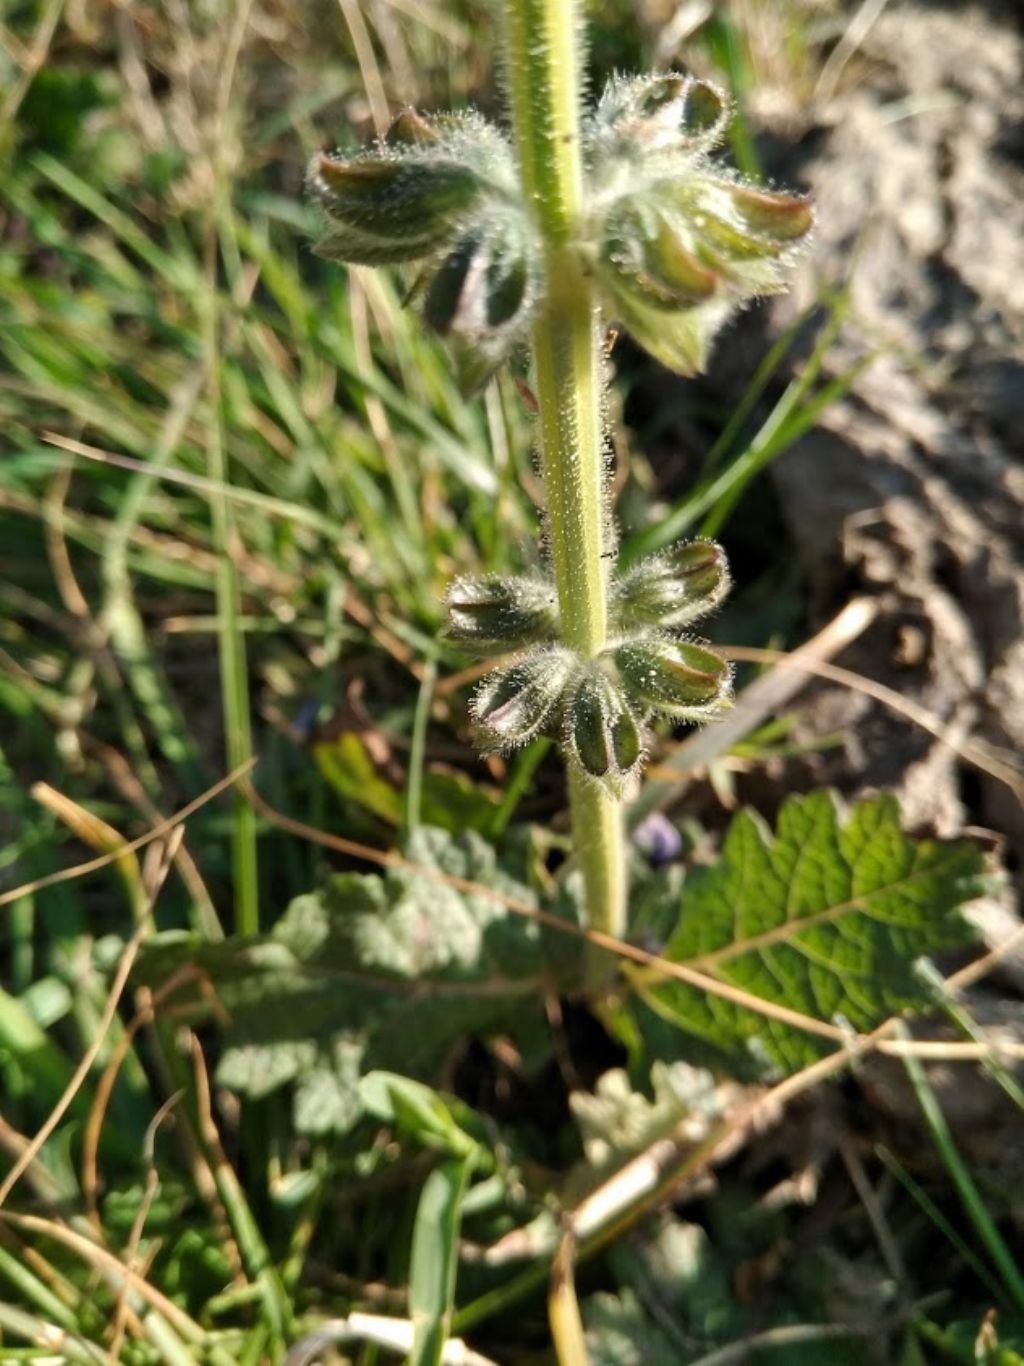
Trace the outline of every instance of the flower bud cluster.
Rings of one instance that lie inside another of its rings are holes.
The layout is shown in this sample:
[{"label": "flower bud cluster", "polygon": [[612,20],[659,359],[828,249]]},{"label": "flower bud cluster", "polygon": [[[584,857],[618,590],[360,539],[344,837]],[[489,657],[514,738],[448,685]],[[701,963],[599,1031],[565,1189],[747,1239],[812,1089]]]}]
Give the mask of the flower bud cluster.
[{"label": "flower bud cluster", "polygon": [[522,339],[541,292],[540,252],[531,220],[524,210],[513,153],[504,135],[477,114],[423,116],[408,108],[400,114],[381,143],[354,155],[319,153],[313,158],[308,171],[308,186],[326,213],[330,226],[318,245],[321,253],[334,259],[363,264],[422,264],[413,289],[429,325],[451,342],[461,383],[468,390],[480,388]]},{"label": "flower bud cluster", "polygon": [[449,639],[479,654],[518,652],[488,676],[472,700],[472,715],[482,742],[490,749],[508,751],[546,733],[557,738],[572,761],[587,775],[618,794],[639,771],[644,755],[643,725],[654,714],[678,721],[701,722],[723,710],[730,698],[730,666],[709,644],[684,637],[680,630],[712,611],[728,591],[729,575],[723,550],[711,541],[684,542],[618,576],[610,588],[611,631],[609,645],[596,658],[586,659],[558,643],[559,626],[554,585],[542,577],[471,576],[457,580],[448,593]]},{"label": "flower bud cluster", "polygon": [[736,307],[755,296],[781,291],[787,267],[814,224],[810,200],[747,185],[734,173],[716,166],[708,156],[724,135],[730,112],[724,95],[711,83],[671,73],[613,80],[598,103],[587,129],[588,162],[593,193],[585,235],[607,308],[645,349],[672,369],[688,375],[704,369],[712,335]]},{"label": "flower bud cluster", "polygon": [[[813,226],[813,209],[808,199],[751,186],[709,157],[722,139],[731,113],[726,98],[712,83],[673,73],[611,80],[585,127],[586,205],[574,245],[598,283],[606,309],[659,361],[686,375],[704,369],[712,336],[732,311],[752,297],[782,290],[787,267]],[[479,388],[520,344],[545,292],[542,246],[519,179],[512,148],[502,133],[477,114],[423,116],[408,108],[376,146],[352,155],[320,152],[311,162],[307,181],[330,221],[319,250],[335,259],[366,264],[420,264],[412,295],[420,300],[426,321],[452,344],[461,384],[468,390]]]}]

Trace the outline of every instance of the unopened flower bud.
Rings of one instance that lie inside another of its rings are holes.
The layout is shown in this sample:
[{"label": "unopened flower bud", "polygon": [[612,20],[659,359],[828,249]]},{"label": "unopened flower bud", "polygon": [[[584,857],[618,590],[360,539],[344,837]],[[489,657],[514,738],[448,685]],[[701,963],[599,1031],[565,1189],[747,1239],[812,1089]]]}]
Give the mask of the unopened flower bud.
[{"label": "unopened flower bud", "polygon": [[587,774],[601,781],[617,794],[638,770],[643,752],[640,726],[620,686],[596,666],[582,672],[567,701],[565,713],[565,740],[567,749]]},{"label": "unopened flower bud", "polygon": [[471,712],[482,740],[488,746],[497,750],[511,749],[524,744],[542,732],[549,720],[553,719],[576,664],[576,658],[571,652],[558,648],[541,648],[496,671],[486,679],[471,701]]},{"label": "unopened flower bud", "polygon": [[463,236],[441,264],[427,288],[423,308],[425,320],[442,335],[451,338],[461,383],[466,390],[479,389],[522,339],[537,295],[538,254],[530,239],[525,222],[507,205],[502,212],[478,223]]},{"label": "unopened flower bud", "polygon": [[665,187],[661,195],[679,230],[702,261],[722,277],[723,287],[738,301],[750,296],[777,292],[783,285],[785,269],[792,257],[794,247],[813,227],[813,208],[810,201],[793,195],[754,190],[709,176]]},{"label": "unopened flower bud", "polygon": [[735,214],[749,230],[777,243],[787,243],[800,240],[810,232],[814,222],[813,204],[808,198],[781,192],[763,190],[736,185],[729,188],[729,194]]},{"label": "unopened flower bud", "polygon": [[345,260],[372,264],[415,260],[445,244],[486,192],[486,185],[472,169],[452,159],[365,154],[352,158],[341,158],[322,153],[312,159],[308,182],[331,221],[331,230],[322,246],[325,253]]},{"label": "unopened flower bud", "polygon": [[439,137],[439,133],[433,122],[411,106],[407,106],[395,116],[383,139],[388,146],[398,147],[421,146],[437,143]]},{"label": "unopened flower bud", "polygon": [[720,89],[707,82],[675,72],[639,77],[617,78],[610,82],[597,106],[592,120],[591,139],[627,152],[630,147],[652,151],[711,147],[722,135],[729,113],[728,101]]},{"label": "unopened flower bud", "polygon": [[449,639],[472,650],[484,653],[515,650],[531,644],[551,640],[556,636],[558,619],[556,595],[552,584],[541,578],[490,575],[478,577],[467,576],[455,580],[447,595],[449,618],[447,633]]},{"label": "unopened flower bud", "polygon": [[627,203],[616,209],[605,222],[605,236],[601,257],[603,272],[616,294],[632,296],[638,305],[670,310],[692,308],[710,298],[721,283],[718,274],[702,262],[655,209]]},{"label": "unopened flower bud", "polygon": [[614,608],[620,628],[626,631],[636,626],[647,625],[678,628],[687,625],[712,611],[728,592],[730,578],[724,551],[714,542],[698,540],[680,543],[668,551],[644,560],[613,583],[612,590]]},{"label": "unopened flower bud", "polygon": [[705,368],[712,338],[731,312],[750,298],[780,291],[795,250],[813,226],[813,211],[809,200],[744,184],[736,174],[716,169],[708,155],[723,133],[729,114],[727,99],[716,87],[693,78],[671,73],[657,76],[612,80],[589,122],[587,133],[591,213],[589,230],[597,276],[610,311],[641,346],[670,368],[691,375]]},{"label": "unopened flower bud", "polygon": [[727,662],[709,646],[686,641],[658,640],[638,640],[618,648],[614,653],[615,662],[631,696],[641,705],[672,718],[697,722],[707,719],[720,711],[730,698],[731,670]]}]

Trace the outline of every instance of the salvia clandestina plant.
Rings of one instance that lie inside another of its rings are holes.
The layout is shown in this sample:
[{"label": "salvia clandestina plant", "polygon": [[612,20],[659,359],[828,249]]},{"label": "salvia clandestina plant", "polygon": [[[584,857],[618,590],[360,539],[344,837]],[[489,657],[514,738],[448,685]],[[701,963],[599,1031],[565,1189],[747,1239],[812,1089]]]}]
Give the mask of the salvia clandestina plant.
[{"label": "salvia clandestina plant", "polygon": [[[662,363],[684,375],[704,369],[715,333],[749,299],[783,289],[788,266],[813,225],[809,200],[749,184],[712,158],[731,117],[727,97],[710,82],[677,73],[614,78],[586,117],[580,109],[580,25],[569,0],[506,0],[503,36],[511,134],[472,114],[400,113],[381,142],[354,155],[319,153],[309,169],[309,185],[328,219],[319,250],[341,261],[410,268],[411,295],[429,326],[449,340],[462,386],[477,390],[510,357],[529,350],[538,411],[540,465],[546,489],[548,577],[461,577],[448,590],[449,638],[470,652],[510,656],[483,681],[471,708],[482,744],[505,751],[543,734],[556,738],[567,761],[577,861],[584,875],[590,925],[617,936],[625,929],[626,873],[620,806],[643,766],[645,724],[652,715],[699,723],[729,704],[730,667],[710,645],[688,634],[724,597],[730,580],[723,550],[707,540],[682,543],[617,575],[612,570],[616,536],[608,507],[602,338],[605,323],[617,322]],[[595,958],[591,980],[599,982],[608,965]]]}]

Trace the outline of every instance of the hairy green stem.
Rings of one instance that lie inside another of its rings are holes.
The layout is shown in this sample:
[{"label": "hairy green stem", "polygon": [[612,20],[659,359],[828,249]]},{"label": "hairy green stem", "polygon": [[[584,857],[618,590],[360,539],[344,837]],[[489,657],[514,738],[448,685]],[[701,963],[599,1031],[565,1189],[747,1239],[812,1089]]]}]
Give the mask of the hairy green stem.
[{"label": "hairy green stem", "polygon": [[[547,299],[533,327],[532,344],[551,559],[558,593],[564,643],[584,657],[596,656],[607,641],[607,581],[612,542],[606,495],[606,468],[602,400],[602,358],[598,311],[593,290],[573,244],[584,199],[580,138],[580,21],[574,0],[506,0],[506,74],[523,185],[545,245]],[[621,806],[616,798],[571,766],[569,776],[574,846],[585,881],[588,919],[591,927],[620,937],[624,929],[626,880]],[[588,973],[591,984],[599,984],[611,964],[603,951]]]}]

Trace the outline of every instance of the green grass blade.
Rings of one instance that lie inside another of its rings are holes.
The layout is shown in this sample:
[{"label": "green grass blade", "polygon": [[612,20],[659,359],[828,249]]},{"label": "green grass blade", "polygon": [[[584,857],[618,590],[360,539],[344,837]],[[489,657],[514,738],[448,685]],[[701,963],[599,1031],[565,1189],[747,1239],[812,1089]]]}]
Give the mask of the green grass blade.
[{"label": "green grass blade", "polygon": [[[793,336],[784,333],[761,364],[741,405],[710,450],[705,462],[705,477],[656,524],[629,538],[619,556],[623,567],[674,542],[703,517],[707,517],[701,534],[714,535],[752,478],[770,461],[783,452],[809,424],[810,418],[799,428],[789,427],[793,415],[813,407],[814,418],[826,404],[815,399],[805,406],[804,400],[819,376],[829,351],[849,311],[850,283],[828,300],[828,316],[800,376],[793,379],[748,445],[723,469],[714,474],[724,452],[734,440],[750,410],[791,347],[803,317],[794,326]],[[860,373],[865,362],[859,362],[822,390],[830,402],[846,391]]]},{"label": "green grass blade", "polygon": [[903,1061],[930,1133],[980,1241],[987,1250],[1002,1280],[1007,1294],[1019,1309],[1024,1309],[1024,1276],[989,1212],[967,1167],[956,1146],[947,1122],[919,1059],[908,1054]]},{"label": "green grass blade", "polygon": [[128,568],[130,539],[141,518],[144,502],[155,486],[159,469],[173,459],[204,384],[203,368],[197,366],[172,395],[164,426],[152,455],[152,471],[138,474],[129,484],[110,527],[103,558],[105,600],[100,619],[116,647],[130,687],[150,723],[166,758],[185,773],[194,788],[201,788],[203,781],[184,717],[164,684],[152,655],[145,625],[136,605]]},{"label": "green grass blade", "polygon": [[760,363],[722,430],[709,450],[701,470],[701,478],[707,478],[718,466],[727,453],[732,450],[746,423],[772,378],[792,349],[800,331],[807,323],[818,305],[817,301],[804,310],[773,344]]},{"label": "green grass blade", "polygon": [[701,534],[710,537],[717,535],[753,478],[806,432],[825,408],[845,395],[868,366],[874,362],[877,354],[873,352],[850,367],[818,392],[805,404],[796,406],[806,390],[803,378],[787,392],[773,416],[777,421],[770,420],[752,444],[726,473],[728,480],[727,486],[714,504],[701,526]]},{"label": "green grass blade", "polygon": [[427,726],[430,718],[430,710],[437,674],[435,655],[432,651],[424,666],[414,717],[410,751],[406,798],[406,827],[411,830],[421,823],[422,797]]},{"label": "green grass blade", "polygon": [[879,1144],[875,1151],[880,1161],[910,1196],[925,1215],[956,1250],[963,1261],[996,1300],[1001,1299],[1001,1290],[998,1282],[986,1266],[975,1254],[973,1250],[949,1222],[928,1195],[887,1148]]},{"label": "green grass blade", "polygon": [[202,285],[193,261],[171,256],[158,247],[130,217],[106,199],[73,171],[47,153],[38,152],[28,157],[32,166],[70,199],[92,214],[159,276],[176,288],[197,289]]},{"label": "green grass blade", "polygon": [[1024,1088],[1000,1057],[998,1043],[987,1036],[983,1027],[976,1022],[961,1000],[950,993],[940,972],[929,960],[923,960],[918,966],[918,976],[933,993],[936,1005],[944,1011],[948,1017],[967,1037],[988,1051],[979,1059],[979,1064],[1017,1106],[1024,1112]]},{"label": "green grass blade", "polygon": [[41,1314],[67,1332],[74,1333],[77,1327],[75,1316],[65,1302],[31,1270],[24,1261],[0,1243],[0,1280],[4,1280]]},{"label": "green grass blade", "polygon": [[726,76],[736,103],[736,110],[729,129],[729,136],[732,152],[738,166],[745,175],[755,179],[762,179],[762,169],[745,111],[746,98],[755,81],[743,33],[731,16],[725,11],[717,10],[704,25],[704,37],[716,61]]},{"label": "green grass blade", "polygon": [[[211,520],[218,557],[216,583],[219,651],[227,765],[231,770],[246,762],[252,754],[252,741],[245,637],[240,622],[241,611],[240,588],[233,554],[235,537],[234,520],[229,499],[215,492],[210,499]],[[235,904],[235,929],[243,935],[259,932],[257,832],[255,810],[238,794],[233,799],[232,846]],[[207,466],[209,478],[219,485],[228,484],[227,458],[223,439],[219,372],[220,360],[217,300],[212,283],[205,300],[203,332],[211,411],[207,431]]]},{"label": "green grass blade", "polygon": [[[56,1334],[52,1325],[14,1306],[0,1302],[0,1328],[6,1344],[8,1334],[28,1342],[46,1346],[51,1352],[55,1346],[59,1348],[61,1360],[71,1363],[81,1363],[85,1366],[109,1361],[109,1355],[98,1346],[62,1332]],[[4,1360],[20,1360],[23,1356],[8,1356],[5,1348]]]},{"label": "green grass blade", "polygon": [[520,801],[525,794],[535,773],[552,747],[552,739],[543,737],[534,741],[518,752],[510,766],[503,793],[501,803],[490,822],[488,833],[495,842],[505,831]]},{"label": "green grass blade", "polygon": [[456,1279],[458,1240],[461,1217],[461,1201],[467,1185],[473,1160],[472,1156],[459,1160],[446,1162],[430,1173],[422,1189],[413,1233],[410,1281],[410,1313],[415,1329],[409,1366],[440,1366],[445,1342],[450,1334]]}]

